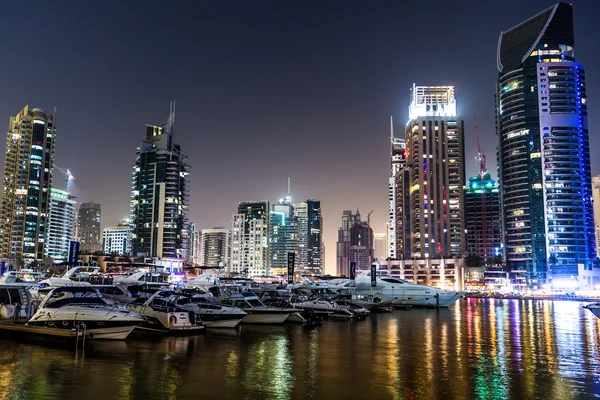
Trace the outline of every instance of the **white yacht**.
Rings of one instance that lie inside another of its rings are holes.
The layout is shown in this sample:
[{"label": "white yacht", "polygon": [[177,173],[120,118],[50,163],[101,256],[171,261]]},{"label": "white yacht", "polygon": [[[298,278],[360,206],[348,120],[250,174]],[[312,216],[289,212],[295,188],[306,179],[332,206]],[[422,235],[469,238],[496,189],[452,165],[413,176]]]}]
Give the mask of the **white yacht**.
[{"label": "white yacht", "polygon": [[40,284],[45,287],[81,286],[100,285],[108,285],[113,283],[112,276],[102,273],[101,268],[96,266],[83,265],[85,266],[77,266],[69,269],[61,277],[53,277],[40,281]]},{"label": "white yacht", "polygon": [[591,311],[596,317],[600,318],[600,303],[592,303],[590,304],[586,305],[583,307]]},{"label": "white yacht", "polygon": [[102,339],[123,340],[144,320],[140,315],[125,308],[113,306],[106,303],[97,290],[88,286],[71,286],[51,289],[39,305],[37,311],[29,321],[28,325],[41,326],[72,330],[78,329],[84,333],[88,339]]},{"label": "white yacht", "polygon": [[248,314],[242,321],[242,323],[255,324],[281,324],[288,318],[290,314],[297,312],[298,310],[293,308],[289,309],[265,306],[253,292],[245,292],[244,293],[234,294],[230,296],[227,302],[233,306],[240,308]]},{"label": "white yacht", "polygon": [[144,322],[137,328],[143,331],[158,333],[195,333],[205,328],[201,323],[197,323],[194,312],[172,303],[168,297],[173,293],[169,291],[157,291],[149,299],[137,298],[127,306],[144,317]]},{"label": "white yacht", "polygon": [[465,294],[465,292],[451,291],[443,290],[428,286],[415,284],[402,279],[389,277],[376,277],[376,287],[371,286],[370,272],[356,276],[354,292],[359,299],[372,296],[375,301],[379,300],[384,304],[397,304],[427,307],[448,307],[453,304]]},{"label": "white yacht", "polygon": [[174,303],[183,308],[194,312],[199,320],[208,328],[234,328],[247,316],[246,312],[239,308],[219,303],[210,293],[205,293],[193,291],[175,292],[170,299]]},{"label": "white yacht", "polygon": [[308,297],[304,296],[299,296],[292,299],[292,306],[303,309],[309,309],[313,311],[318,315],[331,318],[353,318],[354,316],[350,310],[340,307],[336,302],[319,297],[316,293]]},{"label": "white yacht", "polygon": [[6,272],[3,276],[0,276],[0,285],[22,286],[29,287],[35,286],[41,282],[45,277],[43,273],[24,270],[18,271],[10,271]]}]

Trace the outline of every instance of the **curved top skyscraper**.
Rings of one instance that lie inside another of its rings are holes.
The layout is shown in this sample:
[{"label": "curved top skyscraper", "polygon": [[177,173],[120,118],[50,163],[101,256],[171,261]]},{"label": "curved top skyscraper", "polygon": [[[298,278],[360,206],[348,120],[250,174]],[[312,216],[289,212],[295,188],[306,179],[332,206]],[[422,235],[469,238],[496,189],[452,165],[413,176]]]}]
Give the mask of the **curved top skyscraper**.
[{"label": "curved top skyscraper", "polygon": [[591,260],[595,257],[590,164],[584,67],[575,60],[572,6],[565,3],[558,3],[503,33],[499,37],[497,56],[498,82],[496,94],[497,132],[499,139],[499,174],[502,194],[505,256],[514,278],[521,277],[512,283],[530,286],[550,283],[555,287],[580,285],[576,280],[592,269]]}]

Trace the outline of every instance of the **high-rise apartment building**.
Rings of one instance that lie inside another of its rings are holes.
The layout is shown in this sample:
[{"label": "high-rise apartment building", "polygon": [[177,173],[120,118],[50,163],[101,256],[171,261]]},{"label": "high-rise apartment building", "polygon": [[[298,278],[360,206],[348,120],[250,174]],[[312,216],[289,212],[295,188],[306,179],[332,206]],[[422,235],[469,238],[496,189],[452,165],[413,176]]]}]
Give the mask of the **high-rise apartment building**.
[{"label": "high-rise apartment building", "polygon": [[338,231],[338,239],[336,245],[336,274],[342,276],[349,276],[349,264],[351,260],[350,247],[350,230],[354,223],[354,216],[351,210],[343,210],[341,225]]},{"label": "high-rise apartment building", "polygon": [[404,139],[395,137],[393,127],[393,119],[390,117],[390,172],[388,196],[389,204],[389,222],[387,226],[388,230],[388,256],[392,259],[402,259],[405,252],[406,226],[406,220],[407,214],[404,203],[406,194],[408,194],[408,182],[408,169],[406,163],[406,143]]},{"label": "high-rise apartment building", "polygon": [[186,262],[190,264],[190,265],[194,265],[198,262],[200,241],[199,240],[199,232],[196,230],[195,223],[188,224],[186,239],[187,240],[186,255]]},{"label": "high-rise apartment building", "polygon": [[304,202],[293,205],[293,215],[297,218],[298,230],[298,252],[296,262],[297,267],[305,274],[316,275],[320,275],[323,273],[322,238],[323,222],[320,203],[320,200],[309,199]]},{"label": "high-rise apartment building", "polygon": [[499,139],[499,168],[505,252],[508,267],[525,275],[525,284],[533,287],[550,281],[555,287],[568,286],[581,271],[592,271],[591,259],[595,258],[594,227],[593,218],[585,72],[583,66],[576,61],[574,50],[573,10],[570,4],[559,3],[502,33],[499,39],[497,53],[498,82],[496,94],[497,132]]},{"label": "high-rise apartment building", "polygon": [[159,126],[147,125],[145,136],[137,150],[132,176],[131,209],[133,252],[135,256],[185,259],[188,245],[188,228],[189,168],[186,157],[182,152],[180,146],[174,143],[174,121],[175,117],[174,104],[172,104],[170,115],[166,123]]},{"label": "high-rise apartment building", "polygon": [[350,276],[350,262],[355,262],[357,270],[368,270],[374,258],[374,250],[373,246],[374,242],[373,232],[367,221],[362,221],[359,210],[354,214],[349,210],[344,210],[342,216],[342,223],[338,231],[337,254],[337,275]]},{"label": "high-rise apartment building", "polygon": [[498,185],[491,177],[489,173],[486,173],[483,178],[480,174],[470,178],[465,194],[465,224],[467,232],[467,246],[466,255],[478,255],[483,261],[487,261],[495,257],[500,257],[502,253],[502,238],[500,208],[500,196]]},{"label": "high-rise apartment building", "polygon": [[46,256],[59,259],[67,258],[69,251],[70,242],[74,239],[75,220],[76,212],[76,202],[75,197],[70,195],[68,192],[51,188],[51,191],[48,222],[48,227],[47,242],[45,248]]},{"label": "high-rise apartment building", "polygon": [[463,188],[465,183],[464,142],[463,121],[457,114],[457,106],[453,86],[412,86],[409,110],[409,120],[406,127],[407,164],[409,171],[409,204],[410,244],[411,258],[422,259],[433,259],[463,257],[465,251],[464,198]]},{"label": "high-rise apartment building", "polygon": [[[287,258],[289,252],[298,253],[298,226],[297,219],[292,216],[286,216],[284,212],[271,211],[270,218],[269,230],[270,274],[276,276],[285,275],[287,272]],[[273,208],[275,209],[275,204]]]},{"label": "high-rise apartment building", "polygon": [[599,175],[592,178],[593,204],[593,209],[595,230],[596,256],[598,258],[600,258],[600,175]]},{"label": "high-rise apartment building", "polygon": [[11,260],[16,264],[27,263],[43,259],[46,253],[45,246],[47,242],[48,213],[49,209],[54,155],[54,145],[56,134],[56,108],[50,114],[39,108],[31,108],[27,105],[16,116],[10,117],[7,135],[2,201],[2,208],[0,212],[0,244],[2,259]]},{"label": "high-rise apartment building", "polygon": [[106,254],[127,255],[131,254],[131,239],[130,220],[122,220],[117,226],[113,227],[104,228],[103,233],[103,252]]},{"label": "high-rise apartment building", "polygon": [[231,231],[222,227],[217,227],[212,229],[203,229],[202,232],[200,249],[201,249],[200,265],[210,267],[222,267],[228,269],[230,265],[231,239]]},{"label": "high-rise apartment building", "polygon": [[78,213],[78,220],[77,224],[78,240],[80,243],[80,251],[92,253],[101,251],[102,247],[101,216],[101,207],[99,203],[87,202],[80,205]]},{"label": "high-rise apartment building", "polygon": [[362,221],[358,209],[355,218],[354,223],[350,229],[350,261],[356,263],[357,270],[368,270],[374,258],[374,237],[372,229],[367,221]]},{"label": "high-rise apartment building", "polygon": [[269,229],[269,219],[270,209],[268,201],[239,202],[238,212],[232,216],[231,251],[231,271],[235,273],[245,273],[249,276],[253,277],[258,276],[264,276],[269,274],[269,251],[268,247]]},{"label": "high-rise apartment building", "polygon": [[388,259],[388,252],[389,248],[387,244],[388,236],[386,233],[375,233],[374,236],[373,246],[374,248],[374,258],[381,259]]}]

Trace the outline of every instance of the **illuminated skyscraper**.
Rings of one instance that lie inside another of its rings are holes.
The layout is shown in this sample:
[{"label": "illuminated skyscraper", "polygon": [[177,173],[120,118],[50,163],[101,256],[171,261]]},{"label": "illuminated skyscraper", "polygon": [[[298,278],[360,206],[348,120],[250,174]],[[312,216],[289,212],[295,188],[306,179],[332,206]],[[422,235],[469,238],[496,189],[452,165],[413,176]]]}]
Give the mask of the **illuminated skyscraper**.
[{"label": "illuminated skyscraper", "polygon": [[322,242],[322,235],[323,223],[320,204],[319,200],[310,199],[293,205],[293,215],[297,218],[298,228],[298,252],[296,264],[302,271],[302,273],[317,275],[321,275],[323,271]]},{"label": "illuminated skyscraper", "polygon": [[500,210],[500,195],[497,183],[492,180],[490,174],[486,173],[483,181],[480,174],[470,178],[465,194],[465,225],[467,232],[467,255],[479,255],[483,261],[487,261],[495,257],[501,257],[502,236]]},{"label": "illuminated skyscraper", "polygon": [[103,252],[106,254],[129,255],[131,252],[131,241],[130,220],[124,220],[119,222],[118,226],[112,227],[104,228],[103,233]]},{"label": "illuminated skyscraper", "polygon": [[59,259],[66,259],[68,255],[70,243],[74,238],[74,234],[76,210],[76,202],[75,198],[65,191],[55,189],[51,189],[51,197],[49,211],[48,233],[45,251],[47,256]]},{"label": "illuminated skyscraper", "polygon": [[595,230],[596,250],[596,254],[597,258],[600,258],[600,175],[592,178],[593,198],[593,209]]},{"label": "illuminated skyscraper", "polygon": [[265,276],[269,274],[269,251],[268,247],[269,231],[269,201],[249,201],[239,203],[238,212],[232,216],[231,251],[231,271],[235,273],[247,273],[247,275],[252,277],[259,276]]},{"label": "illuminated skyscraper", "polygon": [[587,100],[584,67],[576,61],[574,51],[573,12],[570,4],[558,3],[501,34],[499,38],[497,56],[498,82],[496,97],[500,187],[502,196],[505,252],[507,264],[515,272],[521,271],[525,279],[521,283],[532,287],[550,281],[555,287],[572,286],[574,277],[592,269],[590,261],[595,255],[589,144],[587,120]]},{"label": "illuminated skyscraper", "polygon": [[405,196],[408,193],[407,188],[408,171],[406,163],[406,144],[404,139],[394,137],[393,123],[393,119],[390,117],[390,160],[391,164],[388,190],[389,210],[388,237],[389,239],[387,256],[393,259],[403,259],[406,253],[405,247],[406,235],[406,224],[408,215],[404,205]]},{"label": "illuminated skyscraper", "polygon": [[357,270],[368,270],[374,258],[374,237],[373,232],[367,221],[362,221],[359,210],[354,214],[349,210],[344,210],[342,216],[342,222],[341,226],[338,230],[337,253],[337,275],[350,276],[350,262],[355,262]]},{"label": "illuminated skyscraper", "polygon": [[200,248],[201,252],[200,263],[201,266],[214,267],[222,267],[228,269],[230,265],[231,237],[231,230],[221,227],[210,229],[203,229],[202,232]]},{"label": "illuminated skyscraper", "polygon": [[2,202],[0,217],[1,257],[10,260],[16,264],[23,262],[27,263],[44,258],[47,239],[48,216],[54,155],[54,143],[56,135],[56,109],[50,114],[39,108],[31,108],[27,105],[16,116],[10,117],[7,135]]},{"label": "illuminated skyscraper", "polygon": [[386,259],[388,256],[387,234],[383,233],[374,233],[374,258],[381,259]]},{"label": "illuminated skyscraper", "polygon": [[188,225],[189,169],[186,156],[182,154],[180,146],[173,143],[175,111],[173,103],[167,123],[160,126],[147,125],[145,137],[137,151],[132,177],[131,208],[133,255],[157,258],[171,258],[184,259],[187,254]]},{"label": "illuminated skyscraper", "polygon": [[77,225],[78,239],[80,243],[80,248],[82,252],[94,253],[102,250],[101,212],[101,205],[98,203],[91,202],[81,203],[79,208]]},{"label": "illuminated skyscraper", "polygon": [[463,121],[457,114],[457,108],[453,86],[413,86],[411,92],[411,102],[409,108],[409,119],[406,130],[407,161],[410,185],[408,198],[411,258],[422,259],[431,259],[463,257],[465,251],[464,198],[463,188],[465,181]]}]

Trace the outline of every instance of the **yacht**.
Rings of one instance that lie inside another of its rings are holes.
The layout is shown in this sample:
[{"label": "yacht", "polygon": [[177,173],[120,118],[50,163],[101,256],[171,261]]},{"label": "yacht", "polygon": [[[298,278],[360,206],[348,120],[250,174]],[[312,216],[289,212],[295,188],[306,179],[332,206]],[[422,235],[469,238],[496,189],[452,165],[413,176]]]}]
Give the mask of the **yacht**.
[{"label": "yacht", "polygon": [[583,307],[591,311],[596,317],[600,318],[600,303],[592,303],[590,304],[586,305]]},{"label": "yacht", "polygon": [[263,304],[255,294],[251,292],[234,293],[225,301],[233,306],[240,308],[248,314],[242,321],[242,323],[255,324],[281,324],[288,318],[291,313],[297,312],[297,310],[293,308],[287,309],[286,308],[270,307]]},{"label": "yacht", "polygon": [[247,316],[246,312],[239,308],[219,303],[210,293],[196,293],[196,291],[184,291],[177,292],[172,295],[171,301],[181,307],[194,312],[197,318],[208,328],[236,328],[242,320]]},{"label": "yacht", "polygon": [[138,326],[139,330],[156,333],[195,333],[205,328],[201,323],[197,323],[195,313],[171,302],[169,298],[173,292],[166,290],[159,290],[147,299],[138,297],[127,306],[132,310],[142,315],[145,319],[143,323]]},{"label": "yacht", "polygon": [[45,277],[43,273],[24,270],[18,271],[10,271],[6,272],[3,276],[0,276],[0,285],[22,286],[26,287],[30,287],[35,286],[41,282]]},{"label": "yacht", "polygon": [[96,285],[109,285],[113,283],[112,276],[102,273],[101,268],[96,266],[83,265],[85,266],[77,266],[69,269],[61,277],[53,277],[40,281],[41,287],[85,286]]},{"label": "yacht", "polygon": [[70,286],[51,289],[41,302],[36,312],[27,323],[32,326],[41,326],[71,330],[81,330],[90,339],[101,339],[124,340],[144,320],[140,315],[125,308],[108,305],[96,289],[88,286]]},{"label": "yacht", "polygon": [[269,307],[274,307],[284,309],[294,309],[297,311],[291,313],[286,320],[286,322],[291,322],[306,323],[307,319],[302,315],[304,310],[300,308],[295,307],[282,297],[266,296],[261,298],[261,302]]},{"label": "yacht", "polygon": [[443,290],[428,286],[415,284],[402,279],[389,277],[376,277],[376,287],[371,286],[370,272],[365,274],[360,275],[356,277],[354,292],[359,299],[365,298],[371,296],[375,302],[380,302],[384,304],[397,304],[428,307],[448,307],[453,304],[465,294],[465,292],[451,291]]},{"label": "yacht", "polygon": [[340,296],[334,301],[340,308],[345,309],[351,312],[355,317],[360,319],[365,318],[370,315],[370,311],[366,308],[359,305],[351,301],[344,296]]},{"label": "yacht", "polygon": [[305,309],[309,309],[315,312],[318,316],[333,318],[353,318],[354,316],[352,312],[345,308],[340,307],[336,302],[322,297],[318,293],[314,293],[308,296],[304,295],[296,296],[292,301],[292,305],[295,307]]}]

